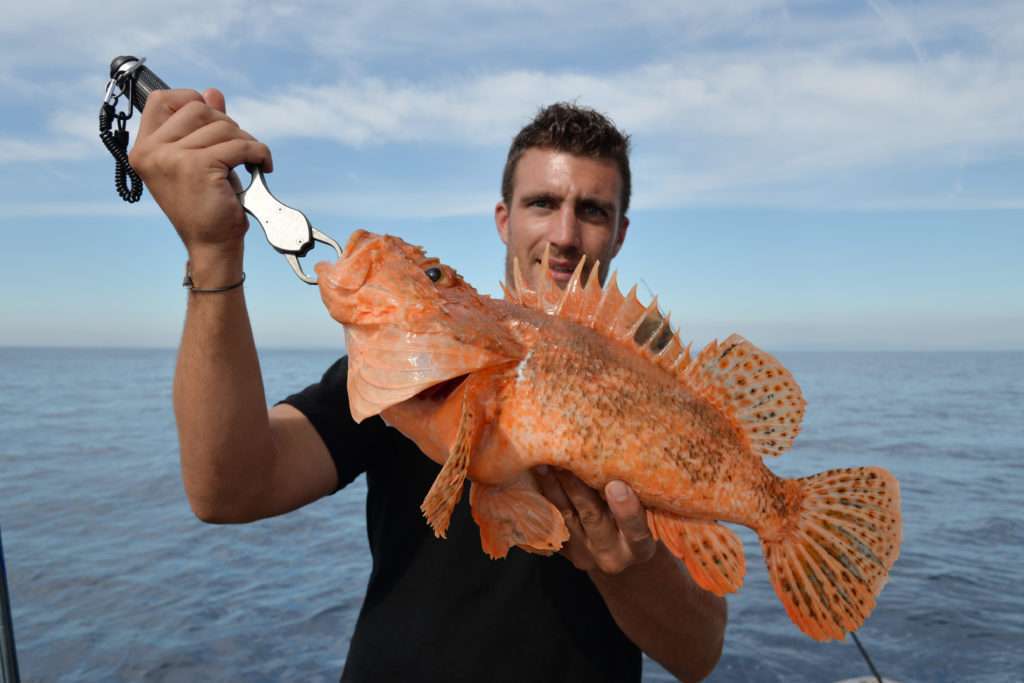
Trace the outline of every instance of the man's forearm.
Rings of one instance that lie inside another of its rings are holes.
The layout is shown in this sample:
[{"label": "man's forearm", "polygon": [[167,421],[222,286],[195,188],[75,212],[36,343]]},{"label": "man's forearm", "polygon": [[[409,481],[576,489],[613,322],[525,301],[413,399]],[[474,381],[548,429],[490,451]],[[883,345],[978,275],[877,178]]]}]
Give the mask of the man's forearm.
[{"label": "man's forearm", "polygon": [[[187,312],[174,380],[174,405],[179,437],[183,478],[189,500],[197,516],[210,522],[244,521],[246,502],[259,494],[259,472],[269,472],[272,455],[267,409],[258,360],[242,287],[225,292],[188,294]],[[236,251],[192,261],[192,274],[196,288],[211,288],[238,282],[242,273],[241,244]]]},{"label": "man's forearm", "polygon": [[620,628],[640,648],[682,681],[698,681],[708,676],[721,656],[726,620],[726,601],[706,591],[695,584],[684,567],[659,543],[657,552],[649,561],[631,566],[619,574],[609,575],[596,570],[589,573]]}]

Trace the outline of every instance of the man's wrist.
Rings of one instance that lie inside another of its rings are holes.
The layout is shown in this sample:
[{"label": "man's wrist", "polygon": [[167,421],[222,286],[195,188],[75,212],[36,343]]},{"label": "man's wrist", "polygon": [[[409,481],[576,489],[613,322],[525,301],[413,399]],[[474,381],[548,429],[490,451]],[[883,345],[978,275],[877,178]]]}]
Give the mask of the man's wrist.
[{"label": "man's wrist", "polygon": [[240,240],[236,242],[194,246],[188,249],[188,269],[194,289],[211,289],[223,287],[239,282],[243,276],[243,242]]}]

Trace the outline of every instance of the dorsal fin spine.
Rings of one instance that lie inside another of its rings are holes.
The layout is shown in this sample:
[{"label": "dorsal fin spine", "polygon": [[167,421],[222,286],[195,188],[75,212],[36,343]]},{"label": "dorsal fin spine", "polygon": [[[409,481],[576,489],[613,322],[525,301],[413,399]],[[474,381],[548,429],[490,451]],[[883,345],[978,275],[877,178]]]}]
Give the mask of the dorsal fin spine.
[{"label": "dorsal fin spine", "polygon": [[524,305],[530,305],[526,296],[526,289],[518,258],[519,257],[514,257],[513,264],[513,283],[519,302]]},{"label": "dorsal fin spine", "polygon": [[[805,403],[799,388],[789,371],[773,357],[756,347],[739,335],[732,335],[723,342],[711,341],[693,358],[692,342],[683,347],[676,331],[662,348],[654,347],[666,328],[671,329],[668,316],[660,317],[656,296],[646,308],[636,298],[636,285],[625,298],[617,286],[617,274],[613,273],[608,283],[602,288],[597,279],[598,262],[591,269],[585,285],[581,286],[583,262],[578,263],[564,293],[559,291],[557,300],[551,297],[551,287],[557,288],[548,268],[544,269],[545,288],[539,294],[526,288],[517,258],[513,263],[514,288],[505,287],[507,297],[550,314],[554,313],[590,328],[616,342],[629,345],[643,357],[657,364],[729,417],[743,435],[753,453],[760,456],[779,455],[789,448],[800,429]],[[653,333],[637,343],[634,337],[644,321],[656,315],[661,318]]]},{"label": "dorsal fin spine", "polygon": [[546,246],[542,257],[540,281],[537,285],[538,290],[537,292],[539,303],[543,310],[548,313],[553,313],[559,302],[553,300],[553,293],[561,299],[561,291],[559,293],[550,270],[550,254],[551,246],[549,242]]},{"label": "dorsal fin spine", "polygon": [[[636,339],[637,332],[644,323],[649,315],[653,312],[657,311],[657,297],[655,296],[636,320],[627,332],[625,337],[628,339]],[[633,286],[633,292],[636,292],[636,286]]]},{"label": "dorsal fin spine", "polygon": [[629,291],[618,311],[612,318],[606,331],[615,338],[625,341],[631,338],[630,330],[636,322],[641,321],[644,308],[640,303],[636,295],[637,287],[635,284]]},{"label": "dorsal fin spine", "polygon": [[595,261],[594,266],[592,267],[587,279],[586,286],[589,289],[592,285],[600,288],[601,286],[599,279],[599,272],[601,263],[599,259]]},{"label": "dorsal fin spine", "polygon": [[[650,349],[655,350],[655,346],[658,340],[663,333],[667,326],[670,330],[670,314],[663,315],[662,317],[655,307],[655,312],[658,313],[659,322],[658,326],[654,329],[649,338],[644,341],[644,345]],[[652,304],[657,302],[656,296]]]},{"label": "dorsal fin spine", "polygon": [[597,306],[597,303],[603,294],[603,289],[599,281],[598,275],[600,267],[600,261],[596,260],[588,276],[586,284],[584,288],[584,301],[577,315],[577,322],[589,326],[592,324]]},{"label": "dorsal fin spine", "polygon": [[675,365],[679,358],[682,349],[677,330],[665,345],[654,353],[652,358],[661,368],[673,374]]},{"label": "dorsal fin spine", "polygon": [[682,374],[691,363],[691,359],[692,341],[686,345],[686,346],[678,358],[674,368],[677,373]]},{"label": "dorsal fin spine", "polygon": [[[546,305],[543,296],[527,288],[517,258],[513,264],[514,288],[505,287],[507,297],[515,302],[559,316],[595,330],[602,335],[631,346],[641,355],[682,381],[691,381],[683,372],[690,363],[690,345],[683,347],[678,330],[674,331],[666,342],[656,345],[666,329],[671,330],[670,314],[661,315],[656,295],[645,308],[638,300],[636,285],[624,297],[618,287],[617,273],[613,273],[604,287],[599,282],[600,261],[595,261],[584,279],[585,262],[584,257],[578,263],[565,289],[556,303]],[[635,336],[646,320],[658,320],[653,331],[638,343]]]},{"label": "dorsal fin spine", "polygon": [[503,292],[505,299],[509,301],[517,304],[521,304],[522,302],[520,298],[516,292],[508,286],[508,284],[504,282],[500,282],[499,284]]},{"label": "dorsal fin spine", "polygon": [[617,284],[617,273],[613,271],[610,281],[603,289],[590,326],[594,329],[604,333],[606,325],[621,305],[623,298]]},{"label": "dorsal fin spine", "polygon": [[581,280],[582,272],[586,258],[584,254],[580,259],[577,264],[560,300],[555,310],[555,314],[575,320],[579,317],[576,314],[583,300]]},{"label": "dorsal fin spine", "polygon": [[678,335],[678,331],[675,331],[665,345],[656,352],[655,357],[661,362],[662,362],[670,358],[674,360],[677,355],[681,352],[682,346]]}]

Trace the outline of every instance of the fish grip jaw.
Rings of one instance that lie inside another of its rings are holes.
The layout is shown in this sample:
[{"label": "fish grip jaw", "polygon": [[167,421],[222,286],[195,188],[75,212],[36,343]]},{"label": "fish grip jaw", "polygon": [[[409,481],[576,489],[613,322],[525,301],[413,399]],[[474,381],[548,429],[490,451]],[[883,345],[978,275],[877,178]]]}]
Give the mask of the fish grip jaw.
[{"label": "fish grip jaw", "polygon": [[318,280],[305,274],[300,263],[299,258],[306,255],[314,246],[315,242],[319,242],[332,247],[336,252],[339,259],[341,258],[343,251],[342,247],[334,239],[314,228],[311,228],[312,239],[303,249],[301,253],[289,253],[285,254],[285,258],[297,276],[304,282],[311,285],[318,285]]}]

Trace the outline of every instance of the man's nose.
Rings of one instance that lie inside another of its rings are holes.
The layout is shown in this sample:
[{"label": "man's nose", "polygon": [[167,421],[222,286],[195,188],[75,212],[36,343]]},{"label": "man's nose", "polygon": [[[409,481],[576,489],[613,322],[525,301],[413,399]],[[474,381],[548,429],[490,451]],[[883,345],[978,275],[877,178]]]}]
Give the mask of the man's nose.
[{"label": "man's nose", "polygon": [[549,240],[553,246],[563,250],[580,249],[580,227],[574,206],[569,202],[563,202],[557,215],[555,223],[550,227]]}]

